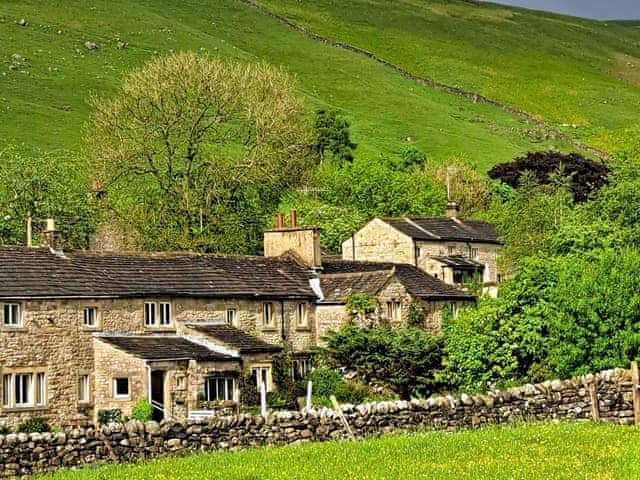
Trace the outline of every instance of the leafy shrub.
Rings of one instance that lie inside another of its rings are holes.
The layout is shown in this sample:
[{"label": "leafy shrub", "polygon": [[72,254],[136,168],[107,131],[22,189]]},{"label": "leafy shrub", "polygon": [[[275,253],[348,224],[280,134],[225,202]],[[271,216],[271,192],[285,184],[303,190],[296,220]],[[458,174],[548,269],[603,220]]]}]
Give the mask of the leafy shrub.
[{"label": "leafy shrub", "polygon": [[350,381],[345,380],[338,371],[327,368],[319,368],[310,373],[309,380],[313,381],[313,403],[316,405],[331,407],[330,396],[334,394],[338,402],[358,404],[362,402],[369,394],[369,390],[366,386],[360,385]]},{"label": "leafy shrub", "polygon": [[122,423],[122,414],[121,409],[114,409],[98,410],[98,423],[101,425],[112,423]]},{"label": "leafy shrub", "polygon": [[436,390],[439,386],[436,380],[436,372],[441,368],[443,342],[441,338],[429,334],[420,328],[410,327],[394,330],[382,327],[367,329],[362,329],[353,325],[345,325],[337,332],[330,332],[325,338],[327,345],[325,352],[337,364],[356,371],[360,377],[369,382],[384,383],[399,393],[401,397],[406,399],[415,394],[425,395]]},{"label": "leafy shrub", "polygon": [[132,407],[131,419],[136,420],[143,422],[150,421],[153,417],[153,407],[150,402],[146,399],[141,399]]},{"label": "leafy shrub", "polygon": [[44,417],[36,416],[28,419],[20,425],[17,430],[20,433],[35,433],[50,432],[51,428],[47,421]]},{"label": "leafy shrub", "polygon": [[9,432],[10,434],[10,428],[5,424],[1,424],[0,427],[0,435],[7,435]]},{"label": "leafy shrub", "polygon": [[256,387],[254,378],[252,374],[251,370],[247,370],[244,375],[242,388],[241,399],[242,404],[246,407],[254,407],[260,405],[260,393]]},{"label": "leafy shrub", "polygon": [[317,368],[309,376],[309,380],[313,382],[313,394],[322,397],[328,397],[336,392],[338,387],[342,382],[342,376],[338,371],[326,368]]}]

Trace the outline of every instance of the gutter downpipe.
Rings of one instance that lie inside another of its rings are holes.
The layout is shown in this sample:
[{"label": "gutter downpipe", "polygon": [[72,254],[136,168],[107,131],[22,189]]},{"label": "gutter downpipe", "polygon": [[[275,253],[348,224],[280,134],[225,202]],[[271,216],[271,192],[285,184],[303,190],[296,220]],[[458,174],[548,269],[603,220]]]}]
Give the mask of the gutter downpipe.
[{"label": "gutter downpipe", "polygon": [[147,360],[144,360],[144,364],[146,369],[147,369],[147,385],[148,393],[147,398],[150,404],[152,404],[151,383],[151,368],[148,364]]},{"label": "gutter downpipe", "polygon": [[281,337],[283,342],[283,346],[285,346],[286,338],[285,325],[284,304],[284,300],[280,300],[281,312]]}]

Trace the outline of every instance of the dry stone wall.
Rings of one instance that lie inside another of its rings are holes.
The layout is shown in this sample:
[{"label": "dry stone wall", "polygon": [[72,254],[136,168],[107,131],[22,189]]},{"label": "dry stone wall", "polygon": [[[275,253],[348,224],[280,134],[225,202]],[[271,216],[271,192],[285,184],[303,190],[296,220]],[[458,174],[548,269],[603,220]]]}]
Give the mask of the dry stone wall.
[{"label": "dry stone wall", "polygon": [[[345,438],[346,432],[337,413],[324,409],[301,412],[280,412],[267,418],[246,414],[214,418],[202,423],[182,424],[170,422],[144,424],[136,421],[108,426],[67,429],[61,433],[10,434],[0,437],[0,476],[10,477],[92,464],[100,462],[133,461],[195,451],[234,450],[269,445],[282,445]],[[386,433],[421,430],[456,430],[517,421],[586,421],[591,419],[594,411],[592,398],[597,399],[597,410],[602,421],[626,425],[633,424],[632,385],[630,372],[623,370],[613,370],[565,381],[557,380],[474,396],[463,395],[457,398],[446,396],[421,400],[385,402],[343,406],[344,413],[355,435],[361,437]]]}]

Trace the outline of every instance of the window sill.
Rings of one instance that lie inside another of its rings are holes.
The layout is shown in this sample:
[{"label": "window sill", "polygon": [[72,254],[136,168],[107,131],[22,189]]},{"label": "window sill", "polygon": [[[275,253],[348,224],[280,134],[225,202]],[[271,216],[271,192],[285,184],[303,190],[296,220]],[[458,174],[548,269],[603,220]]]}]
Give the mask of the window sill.
[{"label": "window sill", "polygon": [[176,331],[176,327],[172,325],[168,326],[149,326],[145,325],[144,328],[148,331],[169,332],[174,332]]},{"label": "window sill", "polygon": [[39,405],[41,406],[27,406],[21,407],[23,406],[7,407],[2,407],[2,412],[10,413],[13,412],[26,412],[43,411],[48,409],[48,407],[44,405]]},{"label": "window sill", "polygon": [[6,325],[2,325],[1,329],[6,332],[26,332],[27,328],[23,325],[17,326]]},{"label": "window sill", "polygon": [[262,327],[261,330],[263,332],[273,332],[277,333],[278,331],[277,327]]},{"label": "window sill", "polygon": [[113,400],[116,401],[130,401],[131,399],[131,397],[129,396],[121,396],[115,397],[114,395]]},{"label": "window sill", "polygon": [[312,330],[310,326],[297,326],[296,329],[296,331],[303,332],[311,332],[311,330]]}]

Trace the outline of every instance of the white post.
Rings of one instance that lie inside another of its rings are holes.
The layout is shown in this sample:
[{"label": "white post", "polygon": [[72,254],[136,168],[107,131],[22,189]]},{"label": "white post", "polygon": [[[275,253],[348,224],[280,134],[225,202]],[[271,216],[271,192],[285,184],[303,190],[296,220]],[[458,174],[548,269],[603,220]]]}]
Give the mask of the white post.
[{"label": "white post", "polygon": [[259,387],[260,392],[261,408],[261,416],[264,418],[268,417],[267,416],[267,402],[266,398],[267,388],[266,380],[263,380],[260,384],[260,389]]},{"label": "white post", "polygon": [[307,411],[311,408],[312,398],[312,393],[313,383],[312,381],[308,381],[307,387],[306,406]]}]

